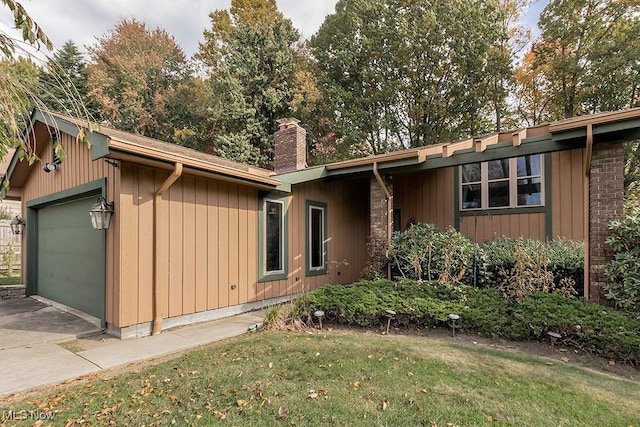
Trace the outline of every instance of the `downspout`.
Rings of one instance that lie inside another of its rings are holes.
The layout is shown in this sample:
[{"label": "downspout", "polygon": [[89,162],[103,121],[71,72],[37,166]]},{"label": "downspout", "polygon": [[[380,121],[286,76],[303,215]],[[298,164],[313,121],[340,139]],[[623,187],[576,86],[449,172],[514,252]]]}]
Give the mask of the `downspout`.
[{"label": "downspout", "polygon": [[590,250],[589,244],[590,238],[590,199],[590,172],[593,143],[593,128],[591,124],[587,124],[586,146],[584,164],[583,196],[584,200],[583,226],[584,242],[584,277],[583,292],[585,300],[590,300],[590,264],[589,260]]},{"label": "downspout", "polygon": [[157,241],[158,227],[158,211],[157,207],[158,201],[162,196],[177,180],[182,175],[183,167],[183,163],[175,163],[174,170],[168,178],[161,185],[154,195],[153,202],[153,248],[154,252],[153,257],[153,280],[154,302],[153,310],[154,314],[152,331],[152,335],[160,333],[162,329],[162,323],[163,319],[161,311],[160,302],[163,290],[158,284],[158,278],[161,274],[159,260],[159,246]]},{"label": "downspout", "polygon": [[[387,203],[387,252],[391,252],[392,244],[393,220],[392,215],[393,200],[393,196],[389,192],[378,171],[378,167],[377,162],[373,162],[373,173],[378,183],[384,192]],[[391,280],[391,264],[387,262],[387,280]]]}]

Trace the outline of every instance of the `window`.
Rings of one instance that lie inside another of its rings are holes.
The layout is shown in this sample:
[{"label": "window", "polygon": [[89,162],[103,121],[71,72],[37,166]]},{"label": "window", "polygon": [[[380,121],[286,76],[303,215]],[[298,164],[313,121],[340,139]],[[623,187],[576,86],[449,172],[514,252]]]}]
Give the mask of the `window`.
[{"label": "window", "polygon": [[260,203],[260,281],[277,280],[287,278],[287,259],[286,244],[287,240],[286,213],[287,208],[285,199],[263,197]]},{"label": "window", "polygon": [[544,206],[543,183],[543,159],[541,154],[521,156],[514,158],[467,164],[460,167],[461,210],[508,208],[536,206]]},{"label": "window", "polygon": [[327,230],[326,203],[307,201],[306,235],[306,243],[307,275],[315,275],[326,274],[327,270]]}]

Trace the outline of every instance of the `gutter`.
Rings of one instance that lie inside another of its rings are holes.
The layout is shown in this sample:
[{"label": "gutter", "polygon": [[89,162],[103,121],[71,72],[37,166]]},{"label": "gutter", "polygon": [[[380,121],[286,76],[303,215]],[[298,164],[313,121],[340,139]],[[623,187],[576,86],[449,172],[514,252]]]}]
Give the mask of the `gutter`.
[{"label": "gutter", "polygon": [[586,143],[584,165],[583,196],[583,224],[584,246],[584,282],[583,295],[586,300],[590,299],[589,291],[590,289],[590,265],[589,261],[590,247],[589,248],[590,232],[589,220],[590,214],[590,173],[593,143],[593,125],[589,122],[586,127],[587,136],[586,137]]},{"label": "gutter", "polygon": [[184,164],[176,162],[174,168],[174,170],[168,178],[161,185],[154,195],[153,202],[153,263],[154,267],[153,278],[154,303],[153,308],[154,316],[153,320],[152,335],[160,333],[162,328],[163,315],[161,311],[160,302],[164,289],[161,289],[158,283],[158,278],[161,274],[159,262],[159,248],[157,235],[158,233],[158,208],[157,210],[158,201],[162,196],[178,179],[182,174]]},{"label": "gutter", "polygon": [[[387,251],[389,252],[392,247],[392,240],[393,224],[392,220],[393,196],[389,192],[387,188],[378,171],[378,165],[377,161],[373,161],[373,173],[378,183],[384,192],[387,203]],[[387,280],[391,280],[391,264],[387,262]]]}]

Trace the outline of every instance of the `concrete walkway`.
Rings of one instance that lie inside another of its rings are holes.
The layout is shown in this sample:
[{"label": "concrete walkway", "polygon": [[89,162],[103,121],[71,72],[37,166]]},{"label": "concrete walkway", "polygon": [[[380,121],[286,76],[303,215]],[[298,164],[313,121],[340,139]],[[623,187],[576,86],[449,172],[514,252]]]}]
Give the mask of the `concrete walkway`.
[{"label": "concrete walkway", "polygon": [[[44,342],[39,341],[44,335],[37,331],[41,335],[31,335],[31,343],[25,344],[25,339],[18,340],[21,344],[3,345],[0,341],[0,363],[3,367],[0,385],[0,397],[49,385],[58,383],[84,375],[104,370],[166,355],[241,334],[247,331],[251,325],[261,323],[264,317],[262,312],[256,311],[218,320],[178,328],[153,336],[129,340],[107,339],[97,342],[93,348],[73,352],[58,344],[65,339],[74,339],[78,337],[55,332],[49,336],[52,340]],[[7,333],[2,324],[0,319],[0,333]],[[29,327],[23,323],[20,329],[25,330]],[[8,337],[15,338],[9,328]]]}]

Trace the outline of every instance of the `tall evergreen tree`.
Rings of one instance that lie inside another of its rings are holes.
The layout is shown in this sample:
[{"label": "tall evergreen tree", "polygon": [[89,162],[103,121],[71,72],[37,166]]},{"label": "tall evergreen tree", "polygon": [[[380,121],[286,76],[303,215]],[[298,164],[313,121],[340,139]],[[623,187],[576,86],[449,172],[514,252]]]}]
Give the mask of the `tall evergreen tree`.
[{"label": "tall evergreen tree", "polygon": [[290,20],[284,18],[277,8],[274,0],[232,0],[230,11],[218,10],[210,14],[212,25],[211,31],[205,31],[205,43],[201,44],[197,58],[209,67],[209,77],[214,96],[209,107],[212,145],[208,150],[224,157],[261,166],[269,166],[272,147],[272,135],[277,119],[291,115],[291,104],[294,98],[296,78],[294,70],[294,44],[299,38],[298,32],[294,29]]},{"label": "tall evergreen tree", "polygon": [[[99,109],[96,100],[89,96],[87,66],[82,55],[74,42],[69,40],[50,58],[39,76],[41,99],[47,106],[53,110],[71,114],[82,105],[92,117],[98,118]],[[75,98],[68,98],[67,93],[75,93]]]}]

